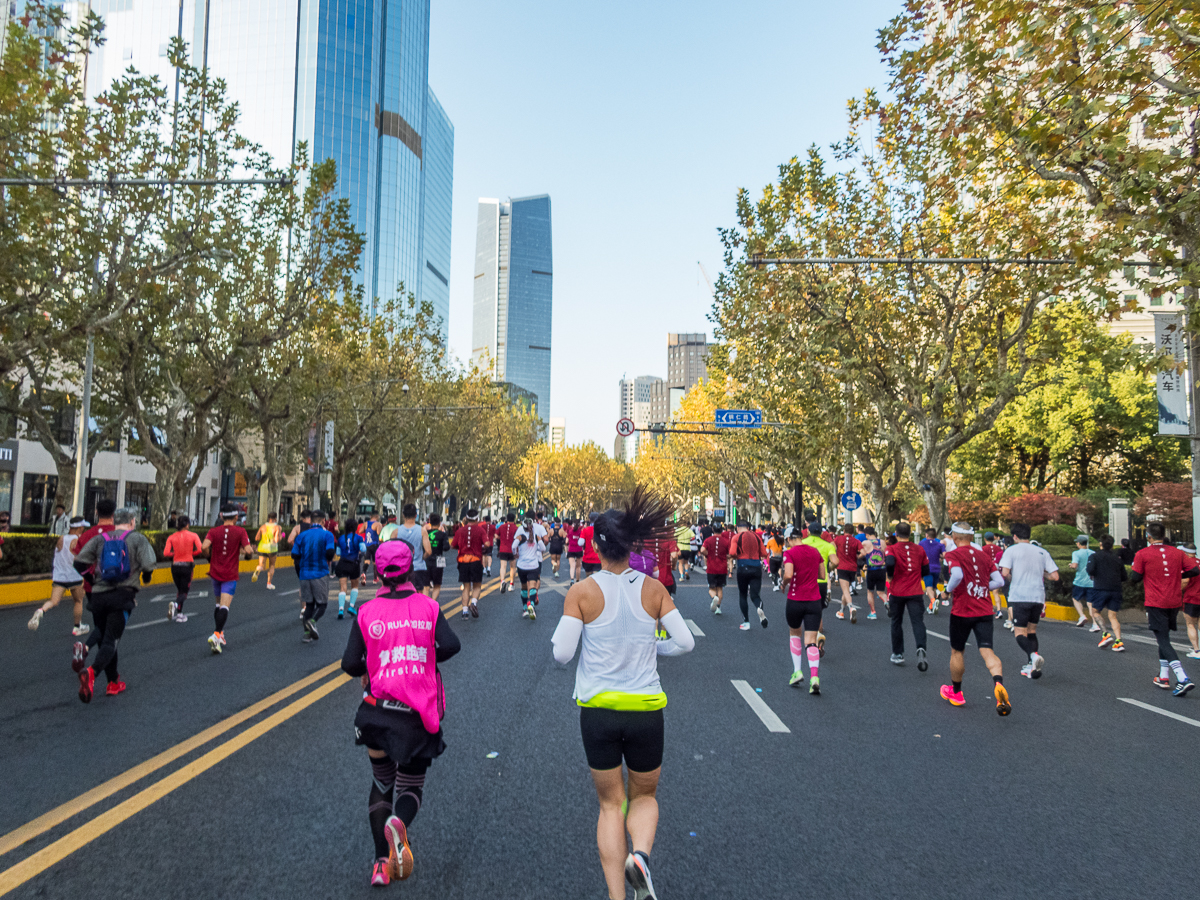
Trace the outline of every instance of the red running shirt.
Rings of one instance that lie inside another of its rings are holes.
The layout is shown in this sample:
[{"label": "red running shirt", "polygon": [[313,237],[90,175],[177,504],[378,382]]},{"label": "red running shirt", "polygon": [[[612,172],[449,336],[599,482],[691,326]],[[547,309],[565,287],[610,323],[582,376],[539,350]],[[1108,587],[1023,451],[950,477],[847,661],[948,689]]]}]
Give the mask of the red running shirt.
[{"label": "red running shirt", "polygon": [[924,593],[922,578],[922,568],[929,562],[923,549],[910,541],[900,541],[887,548],[886,556],[896,559],[889,594],[898,597],[910,597],[919,596]]},{"label": "red running shirt", "polygon": [[216,581],[225,582],[237,580],[239,572],[239,559],[242,548],[250,545],[248,534],[242,527],[235,525],[222,525],[209,530],[206,535],[206,540],[210,542],[210,577]]},{"label": "red running shirt", "polygon": [[728,565],[727,560],[729,543],[727,533],[723,532],[711,536],[704,541],[703,545],[706,561],[706,570],[708,574],[728,574]]},{"label": "red running shirt", "polygon": [[838,556],[838,570],[847,571],[857,570],[858,564],[858,554],[862,546],[861,542],[852,536],[843,534],[836,537],[833,542],[837,550]]},{"label": "red running shirt", "polygon": [[943,554],[944,566],[943,571],[948,572],[954,567],[963,571],[963,579],[952,593],[951,615],[963,617],[974,617],[991,616],[993,612],[989,583],[993,572],[997,571],[995,563],[988,552],[967,545]]},{"label": "red running shirt", "polygon": [[583,541],[583,553],[582,562],[589,564],[600,564],[600,559],[593,546],[594,527],[589,524],[580,529],[579,536]]},{"label": "red running shirt", "polygon": [[656,558],[658,580],[665,585],[671,585],[675,584],[672,567],[671,557],[678,549],[676,541],[672,539],[660,539],[654,539],[649,548]]},{"label": "red running shirt", "polygon": [[1181,580],[1183,571],[1196,568],[1196,560],[1187,558],[1178,548],[1162,544],[1153,544],[1136,552],[1132,566],[1133,571],[1144,575],[1145,606],[1168,609],[1180,608],[1183,602]]},{"label": "red running shirt", "polygon": [[782,556],[785,567],[790,561],[793,567],[793,576],[788,587],[787,599],[799,602],[808,602],[820,600],[819,581],[819,572],[822,560],[820,551],[811,545],[799,544],[787,549]]},{"label": "red running shirt", "polygon": [[514,522],[508,522],[506,521],[496,528],[496,536],[498,539],[498,551],[504,553],[513,553],[513,541],[518,530],[518,525]]}]

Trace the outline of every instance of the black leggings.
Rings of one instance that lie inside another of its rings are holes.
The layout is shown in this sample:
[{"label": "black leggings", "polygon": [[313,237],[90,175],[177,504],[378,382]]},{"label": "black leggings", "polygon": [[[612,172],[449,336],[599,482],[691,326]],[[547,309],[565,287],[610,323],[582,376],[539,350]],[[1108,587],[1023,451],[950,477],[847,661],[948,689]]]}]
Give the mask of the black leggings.
[{"label": "black leggings", "polygon": [[903,615],[906,608],[910,619],[915,643],[918,650],[927,646],[927,632],[923,621],[924,609],[924,596],[905,597],[888,596],[888,610],[891,627],[892,654],[902,654],[904,650]]},{"label": "black leggings", "polygon": [[177,607],[181,608],[189,593],[192,581],[194,569],[194,563],[173,563],[171,567],[171,573],[174,584],[177,590],[177,595],[176,599]]},{"label": "black leggings", "polygon": [[749,621],[748,595],[750,600],[757,609],[762,607],[761,593],[762,571],[761,566],[746,567],[739,565],[737,569],[737,583],[739,594],[739,607],[745,621]]},{"label": "black leggings", "polygon": [[1158,647],[1159,659],[1169,662],[1178,660],[1178,655],[1171,642],[1169,630],[1159,629],[1152,632],[1156,639]]},{"label": "black leggings", "polygon": [[118,680],[118,643],[124,632],[130,612],[123,608],[134,593],[131,589],[118,589],[113,591],[93,594],[93,604],[92,611],[99,648],[91,667],[94,672],[103,671],[110,683]]}]

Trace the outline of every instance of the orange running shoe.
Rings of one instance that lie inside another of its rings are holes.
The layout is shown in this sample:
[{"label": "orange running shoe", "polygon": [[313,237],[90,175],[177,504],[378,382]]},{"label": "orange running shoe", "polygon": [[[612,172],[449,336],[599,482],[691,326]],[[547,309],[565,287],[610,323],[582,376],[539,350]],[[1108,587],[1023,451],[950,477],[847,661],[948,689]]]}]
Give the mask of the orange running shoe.
[{"label": "orange running shoe", "polygon": [[1010,714],[1012,710],[1011,703],[1006,689],[1002,684],[994,683],[994,693],[997,711],[1000,716],[1006,716]]}]

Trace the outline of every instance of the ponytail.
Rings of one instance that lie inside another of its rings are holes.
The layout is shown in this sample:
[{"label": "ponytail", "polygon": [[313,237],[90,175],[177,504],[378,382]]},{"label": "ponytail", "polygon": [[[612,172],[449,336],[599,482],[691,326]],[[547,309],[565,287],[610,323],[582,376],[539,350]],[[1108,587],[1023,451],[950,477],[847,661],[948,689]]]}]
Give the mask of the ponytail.
[{"label": "ponytail", "polygon": [[627,557],[631,551],[650,539],[667,536],[672,532],[666,521],[674,510],[674,504],[666,498],[654,494],[642,485],[636,485],[623,509],[609,509],[596,519],[593,526],[597,550],[602,557],[611,561],[618,561]]}]

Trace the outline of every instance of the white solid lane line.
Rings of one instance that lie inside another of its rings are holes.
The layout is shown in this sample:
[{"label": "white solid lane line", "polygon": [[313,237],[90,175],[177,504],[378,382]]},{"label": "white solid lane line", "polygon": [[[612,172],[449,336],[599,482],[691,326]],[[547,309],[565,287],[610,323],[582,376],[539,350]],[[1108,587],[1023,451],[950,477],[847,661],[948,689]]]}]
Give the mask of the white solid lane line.
[{"label": "white solid lane line", "polygon": [[163,619],[158,619],[136,624],[131,626],[126,626],[125,631],[134,630],[171,621],[167,618],[161,618]]},{"label": "white solid lane line", "polygon": [[705,636],[704,633],[694,621],[690,619],[684,619],[689,629],[694,636]]},{"label": "white solid lane line", "polygon": [[790,730],[745,680],[731,680],[731,683],[767,728],[769,732],[778,733],[790,733]]},{"label": "white solid lane line", "polygon": [[1196,727],[1200,727],[1200,721],[1161,709],[1155,706],[1136,700],[1128,698],[1116,698],[1123,702],[1136,706],[1158,714]]},{"label": "white solid lane line", "polygon": [[927,628],[927,633],[942,640],[949,641],[949,637],[947,636],[931,630]]}]

